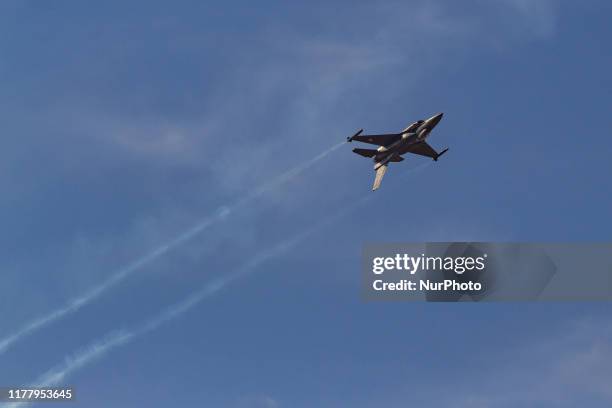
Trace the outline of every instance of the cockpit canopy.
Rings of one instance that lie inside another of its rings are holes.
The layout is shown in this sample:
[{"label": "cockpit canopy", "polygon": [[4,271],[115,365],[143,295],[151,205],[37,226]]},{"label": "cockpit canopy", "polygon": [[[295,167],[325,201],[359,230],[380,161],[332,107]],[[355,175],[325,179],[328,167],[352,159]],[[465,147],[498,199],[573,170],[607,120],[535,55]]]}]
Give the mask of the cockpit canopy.
[{"label": "cockpit canopy", "polygon": [[410,133],[416,131],[416,129],[424,123],[424,120],[419,120],[413,123],[403,130],[403,133],[406,132]]}]

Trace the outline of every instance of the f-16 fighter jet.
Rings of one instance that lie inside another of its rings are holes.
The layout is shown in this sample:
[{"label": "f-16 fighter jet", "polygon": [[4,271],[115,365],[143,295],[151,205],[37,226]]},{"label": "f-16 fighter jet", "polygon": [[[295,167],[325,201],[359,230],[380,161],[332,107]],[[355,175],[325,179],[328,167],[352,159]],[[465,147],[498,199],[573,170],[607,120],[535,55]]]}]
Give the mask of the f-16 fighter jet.
[{"label": "f-16 fighter jet", "polygon": [[383,134],[362,135],[363,129],[361,129],[352,136],[347,138],[348,143],[354,140],[379,146],[378,149],[370,149],[356,148],[352,151],[364,157],[371,157],[374,161],[374,169],[376,173],[372,191],[378,189],[385,174],[389,163],[402,161],[405,159],[401,155],[409,153],[430,157],[435,161],[449,149],[447,148],[438,153],[426,142],[426,139],[435,126],[439,123],[444,113],[440,113],[425,120],[420,120],[410,125],[399,133]]}]

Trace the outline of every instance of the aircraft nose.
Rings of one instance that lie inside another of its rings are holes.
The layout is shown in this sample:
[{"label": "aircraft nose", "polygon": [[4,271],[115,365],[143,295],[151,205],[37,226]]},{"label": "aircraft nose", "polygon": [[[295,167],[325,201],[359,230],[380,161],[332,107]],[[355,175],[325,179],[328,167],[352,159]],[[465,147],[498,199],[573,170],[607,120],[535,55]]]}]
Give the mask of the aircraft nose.
[{"label": "aircraft nose", "polygon": [[430,126],[430,128],[432,128],[434,127],[439,123],[443,116],[443,113],[440,113],[433,116],[429,119],[428,118],[428,122]]}]

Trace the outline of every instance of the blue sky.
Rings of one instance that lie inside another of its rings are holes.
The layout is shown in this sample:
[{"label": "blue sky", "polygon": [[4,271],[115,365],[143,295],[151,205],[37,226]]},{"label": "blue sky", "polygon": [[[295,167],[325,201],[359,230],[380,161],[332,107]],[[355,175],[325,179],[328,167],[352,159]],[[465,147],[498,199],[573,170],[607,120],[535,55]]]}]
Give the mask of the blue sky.
[{"label": "blue sky", "polygon": [[[366,242],[398,242],[434,240],[525,241],[610,241],[610,124],[610,5],[603,1],[574,2],[545,0],[357,2],[180,2],[42,2],[9,0],[0,4],[0,124],[1,235],[0,338],[9,336],[31,321],[72,302],[126,266],[227,207],[232,214],[145,265],[78,310],[22,338],[0,356],[0,385],[28,385],[121,330],[130,332],[215,279],[230,275],[249,260],[294,237],[302,239],[294,246],[278,252],[185,313],[112,349],[71,372],[63,381],[76,387],[81,407],[131,406],[318,407],[440,406],[475,407],[608,407],[612,401],[612,327],[607,304],[461,304],[363,303],[359,297],[361,246]],[[412,171],[427,160],[415,156],[390,168],[380,191],[354,208],[371,191],[372,164],[343,146],[285,182],[233,209],[232,205],[256,189],[335,145],[361,127],[372,132],[395,131],[441,110],[446,115],[429,140],[435,148],[451,147],[439,163]]]}]

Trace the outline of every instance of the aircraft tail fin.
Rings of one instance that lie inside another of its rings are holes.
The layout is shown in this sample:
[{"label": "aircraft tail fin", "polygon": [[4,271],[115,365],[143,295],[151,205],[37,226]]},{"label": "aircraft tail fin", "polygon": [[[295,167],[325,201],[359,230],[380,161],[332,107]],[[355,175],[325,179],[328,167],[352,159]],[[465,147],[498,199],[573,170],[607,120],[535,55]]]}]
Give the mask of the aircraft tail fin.
[{"label": "aircraft tail fin", "polygon": [[354,148],[352,151],[355,153],[365,157],[373,157],[379,152],[376,150],[372,149]]},{"label": "aircraft tail fin", "polygon": [[376,173],[374,183],[372,188],[372,192],[373,191],[377,190],[380,186],[383,178],[387,170],[388,166],[386,164],[381,166],[380,166],[376,169]]}]

